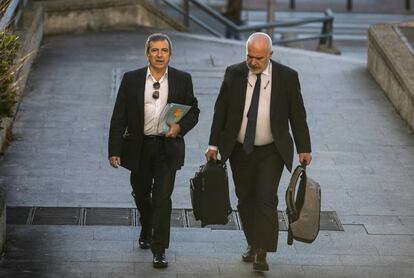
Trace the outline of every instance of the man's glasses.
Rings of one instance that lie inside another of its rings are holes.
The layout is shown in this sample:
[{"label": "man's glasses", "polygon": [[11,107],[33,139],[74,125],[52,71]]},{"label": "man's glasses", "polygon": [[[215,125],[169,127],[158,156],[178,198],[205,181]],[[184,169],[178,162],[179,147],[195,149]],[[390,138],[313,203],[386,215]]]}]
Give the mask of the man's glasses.
[{"label": "man's glasses", "polygon": [[153,89],[155,90],[152,95],[152,96],[154,99],[158,99],[159,97],[159,91],[158,91],[160,88],[160,84],[159,82],[155,82],[154,84],[153,82]]}]

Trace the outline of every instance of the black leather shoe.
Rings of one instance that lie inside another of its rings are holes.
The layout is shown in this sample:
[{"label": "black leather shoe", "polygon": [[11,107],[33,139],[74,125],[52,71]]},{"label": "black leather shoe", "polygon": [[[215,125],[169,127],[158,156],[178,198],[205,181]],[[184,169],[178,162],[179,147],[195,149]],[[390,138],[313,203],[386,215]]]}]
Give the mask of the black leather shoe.
[{"label": "black leather shoe", "polygon": [[149,240],[140,238],[138,242],[139,242],[139,245],[141,249],[149,249],[151,246],[151,244]]},{"label": "black leather shoe", "polygon": [[262,249],[257,249],[256,252],[254,259],[253,265],[253,269],[256,271],[267,271],[269,270],[269,266],[266,260],[266,256],[267,254],[266,250]]},{"label": "black leather shoe", "polygon": [[168,267],[168,262],[165,256],[165,253],[155,253],[153,257],[153,267],[156,268],[164,268]]},{"label": "black leather shoe", "polygon": [[250,245],[248,245],[246,251],[241,255],[242,259],[242,261],[247,262],[253,262],[254,260],[255,252],[254,248]]}]

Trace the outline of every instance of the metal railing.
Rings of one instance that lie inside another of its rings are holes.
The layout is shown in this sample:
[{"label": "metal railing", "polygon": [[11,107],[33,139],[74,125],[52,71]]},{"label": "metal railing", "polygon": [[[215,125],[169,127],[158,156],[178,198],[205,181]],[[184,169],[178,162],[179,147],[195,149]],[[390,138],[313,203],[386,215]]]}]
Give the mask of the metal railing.
[{"label": "metal railing", "polygon": [[[347,10],[350,11],[353,9],[353,0],[346,0]],[[408,10],[406,11],[411,10],[411,0],[404,0],[405,2],[405,9]],[[296,5],[296,0],[290,0],[289,3],[289,5],[291,9],[295,9]]]},{"label": "metal railing", "polygon": [[238,35],[234,37],[240,37],[239,34],[241,33],[266,31],[270,29],[274,29],[286,27],[292,27],[312,23],[322,23],[321,34],[313,35],[298,38],[274,40],[273,44],[283,44],[300,41],[319,39],[319,45],[325,45],[329,48],[332,48],[333,32],[333,25],[334,17],[332,11],[329,9],[325,11],[325,16],[314,18],[305,18],[300,20],[285,22],[276,22],[241,26],[234,23],[209,6],[198,0],[183,0],[182,4],[182,8],[168,0],[162,0],[162,2],[179,13],[183,16],[183,23],[186,27],[190,27],[190,21],[202,28],[209,33],[217,37],[224,37],[221,33],[192,15],[190,9],[190,3],[195,7],[199,9],[215,20],[222,24],[233,33]]},{"label": "metal railing", "polygon": [[10,4],[9,2],[7,9],[4,12],[0,19],[0,32],[4,31],[8,28],[16,29],[22,22],[23,9],[27,3],[27,0],[10,0]]}]

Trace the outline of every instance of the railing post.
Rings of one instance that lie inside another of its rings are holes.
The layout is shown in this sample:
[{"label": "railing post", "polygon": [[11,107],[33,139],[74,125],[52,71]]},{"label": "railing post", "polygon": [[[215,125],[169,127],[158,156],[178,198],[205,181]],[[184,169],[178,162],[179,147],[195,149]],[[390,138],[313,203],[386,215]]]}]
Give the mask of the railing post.
[{"label": "railing post", "polygon": [[333,42],[333,19],[330,19],[328,22],[326,31],[327,31],[328,34],[329,32],[329,38],[328,36],[327,42],[328,48],[332,48]]},{"label": "railing post", "polygon": [[406,0],[405,2],[405,6],[406,10],[410,10],[411,8],[411,4],[410,6],[411,2],[410,4],[411,1],[410,0]]},{"label": "railing post", "polygon": [[352,11],[353,7],[353,5],[352,0],[347,0],[347,9],[348,11]]},{"label": "railing post", "polygon": [[295,9],[295,0],[290,0],[290,9]]},{"label": "railing post", "polygon": [[[322,26],[321,33],[322,35],[326,33],[327,27],[327,23],[328,22],[324,21]],[[319,40],[319,45],[325,45],[326,43],[327,38],[325,37],[321,37]]]},{"label": "railing post", "polygon": [[322,35],[329,34],[330,34],[329,37],[324,37],[320,38],[319,43],[320,47],[321,45],[325,45],[329,48],[332,48],[333,40],[333,22],[332,13],[330,9],[329,8],[326,12],[325,10],[325,16],[329,16],[332,17],[328,20],[323,22],[321,33]]},{"label": "railing post", "polygon": [[183,12],[184,10],[183,22],[184,26],[189,27],[190,23],[189,17],[190,9],[189,4],[189,0],[183,0]]}]

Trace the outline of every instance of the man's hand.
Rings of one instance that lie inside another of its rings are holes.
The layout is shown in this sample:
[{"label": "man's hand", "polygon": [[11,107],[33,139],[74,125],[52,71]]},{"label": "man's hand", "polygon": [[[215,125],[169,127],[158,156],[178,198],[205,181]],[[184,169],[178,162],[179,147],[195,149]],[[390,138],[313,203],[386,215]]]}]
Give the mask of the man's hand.
[{"label": "man's hand", "polygon": [[306,165],[309,165],[312,159],[312,157],[311,153],[299,153],[299,161],[301,164],[305,162],[306,162]]},{"label": "man's hand", "polygon": [[112,167],[117,168],[121,165],[121,158],[116,156],[113,156],[109,158],[109,162]]},{"label": "man's hand", "polygon": [[170,129],[165,135],[165,137],[170,138],[176,138],[179,133],[180,133],[181,129],[179,124],[173,123],[166,123],[169,125]]},{"label": "man's hand", "polygon": [[218,151],[216,150],[208,149],[205,154],[206,160],[208,161],[213,160],[217,160]]}]

